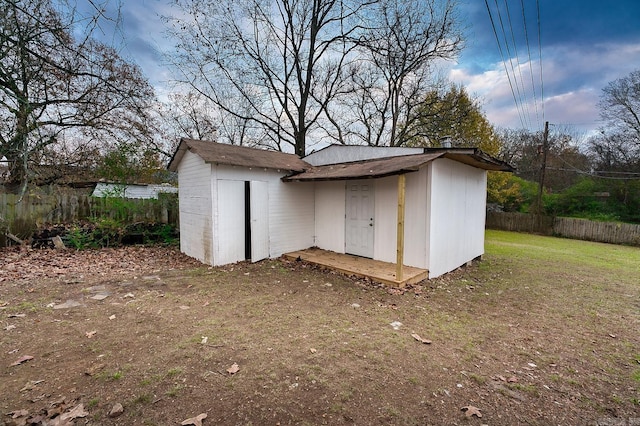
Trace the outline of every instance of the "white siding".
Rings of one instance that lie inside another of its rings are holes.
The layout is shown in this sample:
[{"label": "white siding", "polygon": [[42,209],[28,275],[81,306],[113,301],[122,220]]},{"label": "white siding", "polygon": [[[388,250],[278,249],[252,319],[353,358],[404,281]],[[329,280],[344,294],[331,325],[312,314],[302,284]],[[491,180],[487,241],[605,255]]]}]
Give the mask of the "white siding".
[{"label": "white siding", "polygon": [[277,190],[273,195],[270,191],[270,219],[269,226],[271,238],[270,258],[278,257],[287,252],[308,248],[314,245],[315,222],[314,217],[315,208],[314,195],[314,185],[310,183],[291,182],[286,184],[279,181],[279,185],[274,185]]},{"label": "white siding", "polygon": [[437,159],[432,164],[429,200],[429,208],[431,212],[430,222],[429,273],[429,277],[433,278],[453,270],[484,253],[484,228],[486,201],[486,171],[468,166],[448,159]]},{"label": "white siding", "polygon": [[[280,179],[285,175],[284,171],[264,169],[250,169],[241,167],[225,166],[214,166],[214,184],[220,180],[255,181],[266,182],[268,190],[269,216],[268,222],[269,232],[269,257],[273,258],[278,257],[287,252],[303,249],[313,246],[315,229],[314,220],[314,185],[309,183],[283,183]],[[222,240],[217,240],[216,252],[221,255],[226,248]],[[219,229],[220,223],[220,217],[215,222],[214,229]],[[234,261],[244,260],[244,252],[243,255]],[[244,216],[244,212],[240,213]]]},{"label": "white siding", "polygon": [[375,180],[375,198],[374,235],[374,259],[387,262],[396,262],[397,238],[397,186],[398,176],[392,176]]},{"label": "white siding", "polygon": [[207,164],[198,156],[190,152],[186,152],[178,168],[180,219],[180,248],[182,252],[207,264],[213,264],[212,222],[212,195],[210,182],[211,166]]},{"label": "white siding", "polygon": [[245,182],[238,180],[231,180],[219,179],[217,182],[217,225],[214,232],[217,242],[217,250],[215,254],[214,265],[223,265],[240,261],[245,260]]},{"label": "white siding", "polygon": [[251,261],[256,262],[269,257],[269,221],[268,182],[258,181],[251,181],[250,194],[251,246]]},{"label": "white siding", "polygon": [[406,184],[405,201],[404,264],[407,265],[427,269],[428,249],[429,238],[428,231],[428,223],[429,217],[427,206],[428,166],[424,166],[418,172],[406,174]]},{"label": "white siding", "polygon": [[159,193],[177,193],[179,189],[171,185],[151,184],[147,185],[139,184],[119,184],[99,182],[95,188],[91,195],[95,197],[119,197],[137,199],[157,199]]},{"label": "white siding", "polygon": [[363,160],[424,153],[423,148],[389,147],[357,146],[356,145],[331,145],[323,149],[308,155],[303,160],[315,166]]},{"label": "white siding", "polygon": [[345,253],[345,181],[333,181],[331,182],[319,182],[315,183],[315,245],[321,249],[328,250],[339,253]]}]

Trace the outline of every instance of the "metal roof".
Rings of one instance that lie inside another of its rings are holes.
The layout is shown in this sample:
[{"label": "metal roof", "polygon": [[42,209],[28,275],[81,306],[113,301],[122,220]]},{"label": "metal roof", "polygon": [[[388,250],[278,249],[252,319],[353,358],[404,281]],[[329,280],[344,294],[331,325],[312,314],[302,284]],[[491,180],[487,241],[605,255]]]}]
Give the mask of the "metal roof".
[{"label": "metal roof", "polygon": [[211,163],[236,166],[275,169],[301,172],[310,167],[308,164],[295,155],[280,152],[219,143],[210,141],[202,141],[182,138],[180,143],[167,168],[172,171],[176,171],[179,163],[187,150],[199,155],[206,163]]}]

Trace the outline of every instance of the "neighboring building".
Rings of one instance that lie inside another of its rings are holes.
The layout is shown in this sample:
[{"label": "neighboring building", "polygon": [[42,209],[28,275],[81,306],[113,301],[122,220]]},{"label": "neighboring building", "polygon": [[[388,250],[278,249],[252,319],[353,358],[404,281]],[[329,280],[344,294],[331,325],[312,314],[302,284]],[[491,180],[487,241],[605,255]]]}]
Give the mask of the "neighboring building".
[{"label": "neighboring building", "polygon": [[[401,221],[404,231],[404,242],[400,239],[405,265],[428,269],[430,278],[449,272],[484,253],[484,228],[486,209],[486,170],[512,171],[511,167],[475,149],[463,148],[438,149],[358,147],[333,145],[301,159],[295,155],[183,138],[170,163],[169,169],[178,172],[180,213],[181,251],[208,264],[220,265],[246,260],[256,261],[315,246],[321,249],[352,254],[388,262],[396,262],[398,251],[397,230]],[[398,214],[400,202],[405,212],[400,221]]]},{"label": "neighboring building", "polygon": [[178,193],[178,188],[169,184],[125,184],[98,182],[91,195],[95,197],[116,197],[138,199],[157,199],[160,193]]}]

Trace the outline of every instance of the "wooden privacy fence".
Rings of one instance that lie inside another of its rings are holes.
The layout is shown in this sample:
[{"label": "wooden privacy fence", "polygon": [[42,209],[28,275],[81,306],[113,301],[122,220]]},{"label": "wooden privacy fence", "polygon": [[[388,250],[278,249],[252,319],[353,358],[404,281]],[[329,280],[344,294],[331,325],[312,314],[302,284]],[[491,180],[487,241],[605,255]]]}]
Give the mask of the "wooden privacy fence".
[{"label": "wooden privacy fence", "polygon": [[19,195],[0,193],[0,239],[7,230],[18,236],[26,237],[39,225],[69,223],[98,217],[115,219],[126,224],[140,222],[172,224],[177,227],[178,221],[178,203],[176,194],[161,194],[159,199],[126,199],[113,197],[107,198],[101,198],[84,195],[61,194],[53,195],[25,195],[20,202]]},{"label": "wooden privacy fence", "polygon": [[486,228],[519,232],[540,233],[546,235],[554,235],[568,238],[617,244],[622,244],[640,246],[640,225],[610,222],[597,222],[584,219],[557,217],[553,218],[545,216],[540,220],[534,215],[519,213],[509,213],[487,212]]}]

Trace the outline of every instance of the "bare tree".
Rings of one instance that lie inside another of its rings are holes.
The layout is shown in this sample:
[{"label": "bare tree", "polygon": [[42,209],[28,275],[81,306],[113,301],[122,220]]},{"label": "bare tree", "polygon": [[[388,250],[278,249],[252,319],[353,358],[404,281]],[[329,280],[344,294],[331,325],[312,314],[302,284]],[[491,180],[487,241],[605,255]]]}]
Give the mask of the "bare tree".
[{"label": "bare tree", "polygon": [[607,121],[607,127],[611,130],[621,133],[626,133],[633,138],[633,143],[640,145],[640,69],[632,72],[627,76],[610,82],[603,90],[603,94],[599,103],[601,117]]},{"label": "bare tree", "polygon": [[168,95],[168,100],[160,105],[159,119],[162,123],[163,130],[162,134],[165,139],[178,140],[182,137],[205,140],[216,140],[219,123],[219,118],[216,110],[207,102],[203,101],[202,96],[196,92],[189,92],[183,93],[175,92]]},{"label": "bare tree", "polygon": [[180,76],[180,80],[208,98],[225,113],[262,128],[281,151],[292,148],[297,155],[305,155],[308,134],[314,131],[327,103],[340,91],[345,64],[350,60],[355,45],[352,41],[361,31],[362,16],[374,1],[340,0],[230,0],[218,1],[192,0],[176,0],[181,14],[167,19],[173,24],[172,33],[178,41],[173,63]]},{"label": "bare tree", "polygon": [[[421,118],[421,106],[428,91],[442,84],[440,79],[434,76],[437,61],[455,58],[462,48],[463,40],[455,12],[456,3],[452,0],[383,0],[376,5],[376,11],[370,15],[369,29],[358,41],[362,60],[352,67],[350,74],[354,94],[349,94],[330,106],[327,113],[338,132],[333,137],[339,140],[346,134],[353,136],[370,145],[384,145],[399,146],[404,145],[414,137]],[[345,110],[350,112],[350,121],[345,124],[335,117],[345,116]],[[344,127],[353,129],[345,132]]]},{"label": "bare tree", "polygon": [[138,67],[122,59],[115,50],[94,40],[91,36],[103,8],[96,5],[95,15],[81,17],[71,4],[61,10],[65,3],[48,0],[0,0],[0,158],[5,157],[10,165],[10,179],[15,182],[22,182],[24,191],[28,177],[29,162],[36,158],[41,158],[46,149],[53,150],[61,141],[74,150],[89,146],[93,143],[102,144],[117,140],[141,141],[149,137],[144,122],[145,112],[153,97],[153,92]]},{"label": "bare tree", "polygon": [[590,138],[587,145],[594,164],[594,168],[601,174],[614,174],[619,178],[636,178],[640,168],[640,70],[635,70],[625,77],[609,82],[604,88],[599,102],[600,114],[605,121],[605,125],[600,129],[600,134]]}]

